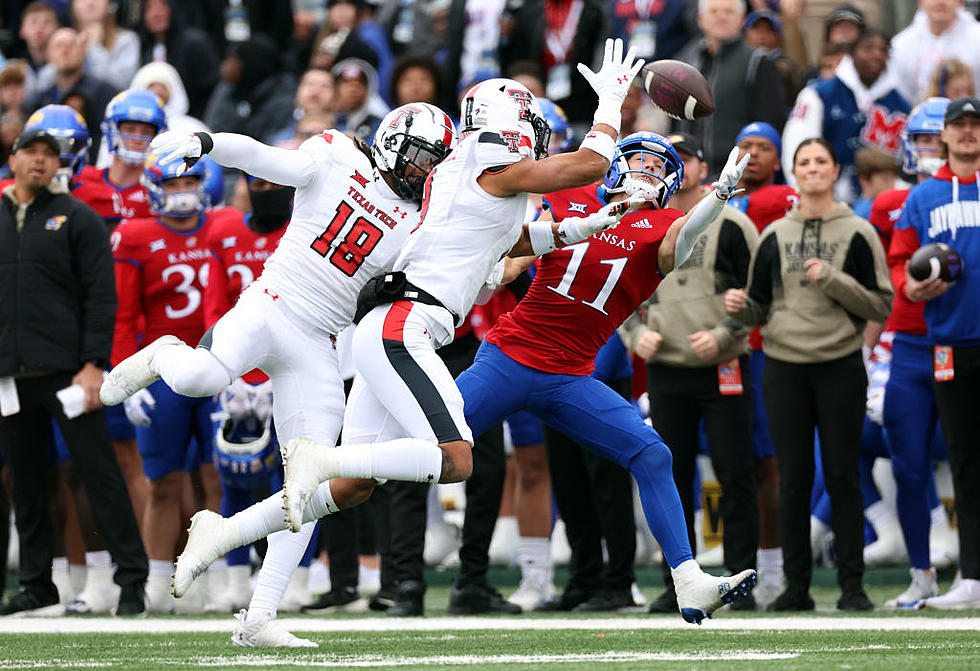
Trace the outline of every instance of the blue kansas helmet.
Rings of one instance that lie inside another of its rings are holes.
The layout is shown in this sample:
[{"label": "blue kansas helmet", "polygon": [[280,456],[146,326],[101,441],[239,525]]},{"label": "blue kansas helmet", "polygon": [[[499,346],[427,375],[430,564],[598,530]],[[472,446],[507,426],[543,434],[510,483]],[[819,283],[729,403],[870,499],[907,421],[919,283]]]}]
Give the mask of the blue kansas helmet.
[{"label": "blue kansas helmet", "polygon": [[[188,217],[199,214],[210,206],[209,198],[206,189],[207,168],[203,161],[198,161],[192,166],[185,169],[181,175],[177,174],[178,169],[184,165],[182,161],[175,161],[165,165],[160,165],[158,156],[151,154],[147,158],[140,181],[147,191],[151,212],[176,217]],[[198,185],[192,190],[167,193],[163,185],[165,181],[176,178],[180,176],[198,177]]]},{"label": "blue kansas helmet", "polygon": [[221,421],[216,432],[213,454],[213,462],[225,486],[246,489],[252,489],[268,483],[271,475],[277,471],[280,463],[278,444],[271,426],[271,418],[261,421],[253,411],[238,419],[226,418]]},{"label": "blue kansas helmet", "polygon": [[[620,193],[628,190],[632,181],[651,183],[659,190],[655,202],[658,208],[665,208],[670,199],[683,182],[684,172],[684,162],[667,139],[655,133],[649,132],[638,132],[623,138],[617,145],[616,153],[605,176],[603,187],[600,190],[600,198],[604,200],[608,194]],[[642,166],[638,169],[630,167],[629,160],[638,155],[642,157]]]},{"label": "blue kansas helmet", "polygon": [[[911,111],[907,118],[906,124],[901,133],[904,153],[903,169],[909,172],[915,172],[932,175],[941,167],[944,161],[939,155],[937,151],[921,150],[915,146],[914,137],[918,135],[939,135],[943,129],[945,112],[950,103],[949,98],[937,97],[931,97],[922,102]],[[921,155],[924,153],[932,155]]]},{"label": "blue kansas helmet", "polygon": [[91,144],[91,138],[84,118],[74,109],[65,105],[50,104],[40,108],[29,117],[22,131],[44,130],[58,140],[61,165],[57,176],[67,181],[79,173],[86,162],[86,155]]},{"label": "blue kansas helmet", "polygon": [[209,200],[209,207],[217,207],[223,202],[224,186],[224,177],[222,167],[212,158],[206,154],[198,158],[198,162],[204,163],[205,167],[205,190]]},{"label": "blue kansas helmet", "polygon": [[[166,114],[157,96],[148,89],[128,89],[116,95],[107,106],[101,128],[108,141],[108,150],[110,154],[117,156],[125,162],[132,165],[142,165],[149,153],[149,139],[142,135],[124,134],[119,130],[119,124],[126,121],[147,123],[155,127],[154,136],[167,129]],[[124,141],[128,139],[132,142],[144,142],[146,147],[142,150],[128,149]]]},{"label": "blue kansas helmet", "polygon": [[543,116],[551,131],[549,153],[562,153],[570,149],[574,137],[574,133],[562,108],[547,98],[538,98],[541,107]]}]

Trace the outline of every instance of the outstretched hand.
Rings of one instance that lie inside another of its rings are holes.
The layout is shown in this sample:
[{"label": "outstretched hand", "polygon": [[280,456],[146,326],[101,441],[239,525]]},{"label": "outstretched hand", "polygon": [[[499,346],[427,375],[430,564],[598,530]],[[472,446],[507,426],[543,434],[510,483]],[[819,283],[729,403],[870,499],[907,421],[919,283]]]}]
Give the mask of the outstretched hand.
[{"label": "outstretched hand", "polygon": [[726,201],[744,190],[736,188],[750,159],[750,154],[747,152],[739,161],[739,155],[740,151],[738,147],[734,147],[730,153],[726,163],[718,179],[711,185],[719,198]]},{"label": "outstretched hand", "polygon": [[619,38],[614,39],[608,38],[605,42],[605,48],[603,61],[599,71],[594,73],[586,64],[580,63],[576,67],[600,98],[606,97],[615,99],[620,103],[624,100],[632,82],[644,64],[644,60],[635,58],[633,46],[623,56],[623,41]]},{"label": "outstretched hand", "polygon": [[158,161],[160,165],[166,165],[178,160],[184,160],[183,166],[178,167],[177,176],[181,175],[186,169],[194,165],[202,154],[202,147],[200,138],[196,135],[166,131],[156,136],[152,141],[150,147],[151,152],[159,157]]}]

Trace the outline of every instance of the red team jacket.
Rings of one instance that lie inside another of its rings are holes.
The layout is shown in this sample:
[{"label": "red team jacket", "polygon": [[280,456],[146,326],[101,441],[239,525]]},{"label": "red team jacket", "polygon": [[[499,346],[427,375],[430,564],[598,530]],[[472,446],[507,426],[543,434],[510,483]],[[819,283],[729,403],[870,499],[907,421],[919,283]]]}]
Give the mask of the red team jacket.
[{"label": "red team jacket", "polygon": [[[925,301],[916,303],[909,300],[904,293],[905,279],[904,262],[898,262],[889,255],[888,259],[892,284],[895,292],[892,310],[884,326],[884,332],[897,332],[918,335],[926,335],[927,329],[924,317]],[[888,253],[895,223],[899,220],[905,201],[910,193],[909,189],[893,189],[880,193],[873,202],[869,220],[876,229]]]},{"label": "red team jacket", "polygon": [[153,217],[149,209],[149,199],[143,186],[138,182],[126,187],[118,187],[108,181],[108,168],[98,169],[93,166],[85,166],[72,183],[72,195],[86,203],[105,219],[111,231],[121,220]]},{"label": "red team jacket", "polygon": [[[514,310],[501,317],[487,335],[486,340],[498,346],[509,357],[523,364],[544,372],[587,376],[592,372],[597,352],[638,305],[652,295],[661,278],[658,268],[659,247],[670,225],[684,213],[676,209],[654,210],[644,209],[625,216],[616,227],[541,257],[540,266],[528,292]],[[585,216],[600,209],[596,184],[547,194],[545,201],[555,220],[571,216]]]},{"label": "red team jacket", "polygon": [[[233,207],[224,207],[212,211],[209,216],[210,221],[205,243],[210,253],[207,273],[208,281],[204,291],[204,321],[206,329],[212,327],[235,303],[238,297],[261,273],[266,261],[272,254],[286,230],[286,226],[266,234],[258,233],[249,228],[242,213]],[[269,378],[256,368],[241,377],[250,384],[260,384]]]},{"label": "red team jacket", "polygon": [[[166,334],[175,335],[192,346],[198,343],[205,330],[202,293],[207,282],[207,263],[211,253],[206,244],[211,216],[207,215],[198,227],[188,232],[179,232],[168,227],[155,218],[125,219],[112,234],[111,243],[115,261],[118,302],[112,357],[114,365],[138,351],[141,347]],[[140,317],[145,320],[140,334]]]}]

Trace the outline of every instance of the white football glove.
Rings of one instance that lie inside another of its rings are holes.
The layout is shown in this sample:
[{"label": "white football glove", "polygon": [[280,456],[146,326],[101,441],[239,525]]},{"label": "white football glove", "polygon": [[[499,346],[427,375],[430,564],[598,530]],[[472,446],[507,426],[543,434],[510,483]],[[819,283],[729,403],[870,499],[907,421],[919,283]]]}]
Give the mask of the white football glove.
[{"label": "white football glove", "polygon": [[866,416],[879,426],[883,425],[883,406],[885,395],[885,389],[890,373],[890,366],[888,362],[872,361],[869,366],[868,374],[869,382],[866,404]]},{"label": "white football glove", "polygon": [[239,377],[232,381],[230,385],[220,393],[219,400],[222,409],[231,419],[236,420],[240,419],[246,415],[253,408],[253,387]]},{"label": "white football glove", "polygon": [[145,387],[123,401],[125,415],[130,422],[135,426],[148,427],[152,424],[152,420],[147,410],[152,410],[156,408],[155,400],[151,393]]},{"label": "white football glove", "polygon": [[564,245],[572,244],[586,239],[596,233],[615,227],[623,216],[629,211],[648,202],[646,197],[632,197],[625,200],[609,204],[598,211],[585,217],[570,217],[563,219],[559,224],[557,235]]},{"label": "white football glove", "polygon": [[749,161],[751,156],[747,151],[745,155],[740,161],[738,157],[740,152],[739,147],[734,147],[731,152],[725,165],[717,181],[713,182],[711,186],[715,190],[715,194],[721,199],[726,201],[744,190],[736,188]]},{"label": "white football glove", "polygon": [[608,38],[605,42],[604,58],[599,71],[594,73],[587,65],[580,63],[576,66],[578,70],[597,94],[600,101],[593,120],[594,124],[604,123],[613,127],[618,131],[621,119],[620,108],[635,77],[644,64],[644,60],[635,58],[632,46],[623,57],[623,40]]},{"label": "white football glove", "polygon": [[271,379],[252,388],[253,404],[253,408],[257,417],[263,422],[273,415],[273,392]]},{"label": "white football glove", "polygon": [[195,163],[202,156],[202,147],[200,138],[193,134],[180,133],[173,131],[166,131],[155,136],[150,145],[151,152],[159,157],[158,161],[160,165],[166,165],[178,160],[184,160],[183,166],[178,167],[178,176]]}]

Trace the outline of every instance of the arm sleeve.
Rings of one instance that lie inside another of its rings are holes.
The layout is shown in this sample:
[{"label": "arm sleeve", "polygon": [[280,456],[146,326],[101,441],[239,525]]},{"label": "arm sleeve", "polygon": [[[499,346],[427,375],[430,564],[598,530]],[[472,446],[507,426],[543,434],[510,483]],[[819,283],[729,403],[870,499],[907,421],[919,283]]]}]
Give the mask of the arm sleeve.
[{"label": "arm sleeve", "polygon": [[215,145],[210,152],[211,157],[223,166],[237,168],[251,175],[279,185],[297,187],[304,187],[313,182],[317,172],[317,161],[310,152],[302,150],[291,150],[268,146],[247,136],[231,133],[218,133],[211,136]]},{"label": "arm sleeve", "polygon": [[211,255],[207,261],[208,271],[207,277],[208,281],[203,293],[203,301],[205,328],[211,328],[231,307],[231,302],[228,293],[228,282],[227,269],[222,261],[212,250]]},{"label": "arm sleeve", "polygon": [[824,110],[823,102],[813,85],[804,88],[798,96],[789,118],[785,124],[782,135],[782,153],[781,162],[787,182],[790,186],[796,187],[795,180],[792,176],[791,172],[793,156],[798,146],[804,139],[822,136],[822,125]]},{"label": "arm sleeve", "polygon": [[108,363],[110,359],[116,309],[116,289],[114,283],[112,255],[103,219],[88,207],[81,207],[73,214],[73,262],[82,297],[82,341],[80,351],[82,362],[93,361]]},{"label": "arm sleeve", "polygon": [[777,236],[771,232],[763,237],[749,268],[746,304],[742,310],[732,317],[746,326],[755,326],[767,321],[772,303],[775,278],[780,277],[781,273],[781,267]]},{"label": "arm sleeve", "polygon": [[869,240],[858,231],[852,238],[841,271],[825,263],[817,284],[826,295],[840,304],[844,309],[862,319],[883,322],[888,316],[894,296],[889,278],[883,250],[875,239]]}]

